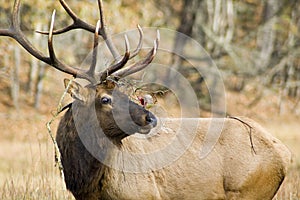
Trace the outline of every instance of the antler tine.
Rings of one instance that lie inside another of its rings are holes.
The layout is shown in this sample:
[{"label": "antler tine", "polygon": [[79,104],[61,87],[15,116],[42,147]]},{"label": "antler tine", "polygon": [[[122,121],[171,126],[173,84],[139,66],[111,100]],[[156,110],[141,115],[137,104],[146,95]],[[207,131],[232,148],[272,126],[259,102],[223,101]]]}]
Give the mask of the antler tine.
[{"label": "antler tine", "polygon": [[128,61],[130,58],[130,51],[129,43],[127,35],[124,36],[125,40],[125,53],[122,59],[117,63],[111,66],[106,69],[101,73],[100,74],[100,78],[101,82],[105,81],[108,76],[113,73],[120,69],[124,66],[125,66]]},{"label": "antler tine", "polygon": [[[53,32],[54,35],[60,34],[76,29],[82,29],[90,32],[95,33],[95,31],[96,27],[84,21],[77,16],[68,5],[65,1],[66,0],[59,0],[62,6],[71,18],[72,18],[73,22],[72,24],[61,29],[55,30]],[[101,26],[98,31],[104,40],[110,51],[115,60],[120,61],[121,57],[117,49],[113,43],[111,37],[107,34],[105,21],[103,11],[103,5],[102,0],[98,0],[99,13],[100,17]],[[49,32],[45,31],[35,31],[41,34],[49,34]]]},{"label": "antler tine", "polygon": [[20,8],[20,0],[15,0],[14,3],[12,14],[12,23],[9,29],[0,29],[0,36],[5,36],[13,38],[15,40],[32,55],[38,59],[43,61],[45,62],[47,61],[47,57],[46,57],[29,42],[23,33],[20,29],[20,22],[19,18],[20,12],[19,6]]},{"label": "antler tine", "polygon": [[98,0],[98,3],[99,15],[102,27],[103,26],[105,26],[105,21],[103,9],[103,4],[102,0]]},{"label": "antler tine", "polygon": [[52,59],[53,61],[53,63],[56,59],[56,57],[55,52],[53,46],[53,33],[55,18],[56,10],[54,10],[52,14],[49,30],[48,41],[48,49],[51,61]]},{"label": "antler tine", "polygon": [[[61,34],[67,32],[71,30],[78,29],[83,29],[90,32],[94,33],[95,31],[95,26],[92,25],[87,23],[79,18],[72,10],[64,0],[59,0],[62,6],[69,16],[72,18],[73,22],[72,24],[61,29],[55,30],[53,32],[54,35]],[[41,34],[45,34],[46,35],[50,33],[46,31],[45,31],[35,31]]]},{"label": "antler tine", "polygon": [[120,61],[120,55],[117,49],[113,43],[110,35],[107,34],[107,29],[104,15],[103,8],[103,4],[102,0],[98,0],[99,16],[100,16],[101,26],[101,35],[103,39],[104,39],[106,44],[113,56],[116,61]]},{"label": "antler tine", "polygon": [[144,59],[127,67],[121,69],[111,74],[111,76],[116,77],[114,78],[119,79],[134,73],[139,71],[143,69],[149,65],[152,61],[154,57],[156,54],[160,39],[160,34],[158,30],[157,31],[157,37],[155,41],[154,42],[154,46]]},{"label": "antler tine", "polygon": [[[52,33],[50,35],[48,42],[49,45],[50,43],[49,49],[50,57],[45,56],[44,54],[34,47],[30,41],[29,41],[21,30],[20,27],[20,0],[15,0],[14,3],[12,14],[12,23],[9,29],[0,29],[0,36],[7,36],[12,38],[16,41],[33,56],[42,61],[54,67],[59,70],[72,75],[74,76],[78,76],[85,79],[89,80],[89,78],[85,75],[78,69],[72,68],[58,61],[55,56],[52,43]],[[51,25],[52,23],[52,30],[51,32],[53,32],[53,27],[55,12],[52,16]]]},{"label": "antler tine", "polygon": [[82,70],[74,68],[71,67],[59,61],[56,57],[55,52],[53,46],[53,31],[54,27],[55,15],[56,11],[54,10],[51,18],[50,29],[49,27],[48,46],[49,56],[50,61],[46,63],[48,63],[50,65],[63,72],[73,75],[74,77],[81,78],[85,79],[91,82],[95,82],[95,81],[94,77],[89,76],[87,73]]},{"label": "antler tine", "polygon": [[126,51],[124,55],[122,60],[121,60],[117,63],[116,64],[111,66],[105,70],[101,73],[100,78],[101,81],[105,81],[106,78],[113,73],[117,71],[123,67],[125,66],[125,65],[128,61],[129,60],[135,57],[140,51],[142,47],[143,43],[143,33],[142,29],[138,24],[137,27],[139,32],[140,38],[137,47],[132,54],[130,54],[129,49],[129,44],[127,35],[125,35],[125,41]]},{"label": "antler tine", "polygon": [[139,26],[141,25],[137,25],[137,26],[139,33],[140,37],[139,42],[136,49],[135,50],[131,55],[129,59],[131,59],[135,57],[140,51],[143,45],[143,32],[141,27]]},{"label": "antler tine", "polygon": [[15,0],[13,9],[12,18],[12,24],[13,28],[15,31],[19,31],[20,29],[20,25],[19,27],[20,23],[20,0]]},{"label": "antler tine", "polygon": [[100,25],[100,20],[98,20],[97,23],[94,36],[94,43],[92,57],[92,62],[90,67],[88,71],[87,70],[87,74],[89,74],[91,76],[95,77],[95,71],[97,60],[98,48],[99,40],[98,42],[99,36],[99,32],[98,32]]}]

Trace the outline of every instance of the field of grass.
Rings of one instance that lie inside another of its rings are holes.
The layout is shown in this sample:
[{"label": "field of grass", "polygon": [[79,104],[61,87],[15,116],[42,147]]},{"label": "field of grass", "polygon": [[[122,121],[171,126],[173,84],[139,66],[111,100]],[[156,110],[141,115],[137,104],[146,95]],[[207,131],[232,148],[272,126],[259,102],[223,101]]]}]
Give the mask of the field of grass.
[{"label": "field of grass", "polygon": [[275,199],[276,200],[299,200],[300,198],[300,141],[300,125],[299,121],[290,121],[284,122],[276,120],[276,121],[265,123],[265,127],[269,130],[275,135],[289,147],[293,155],[293,160],[290,169],[286,178]]},{"label": "field of grass", "polygon": [[1,119],[0,130],[1,130],[0,139],[0,199],[6,200],[33,199],[46,199],[50,200],[61,199],[73,199],[72,195],[67,192],[64,188],[64,185],[59,175],[58,169],[55,166],[53,145],[47,132],[45,124],[51,117],[51,115],[47,116],[42,114],[36,114],[36,111],[26,110],[27,112],[21,110],[17,113],[8,113],[4,115],[0,115]]},{"label": "field of grass", "polygon": [[64,191],[64,186],[54,165],[53,158],[53,150],[51,144],[46,142],[40,143],[32,141],[33,142],[6,142],[0,142],[1,148],[0,181],[0,199],[5,199],[9,200],[16,199],[56,199],[72,199],[71,195]]}]

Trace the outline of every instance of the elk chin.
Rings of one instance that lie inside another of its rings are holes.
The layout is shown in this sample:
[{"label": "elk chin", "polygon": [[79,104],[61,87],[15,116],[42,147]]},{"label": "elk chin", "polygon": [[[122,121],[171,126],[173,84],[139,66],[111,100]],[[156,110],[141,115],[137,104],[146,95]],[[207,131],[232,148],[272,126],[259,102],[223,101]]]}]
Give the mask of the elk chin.
[{"label": "elk chin", "polygon": [[147,134],[152,130],[150,129],[154,128],[154,126],[149,124],[149,125],[139,128],[138,133],[143,134]]}]

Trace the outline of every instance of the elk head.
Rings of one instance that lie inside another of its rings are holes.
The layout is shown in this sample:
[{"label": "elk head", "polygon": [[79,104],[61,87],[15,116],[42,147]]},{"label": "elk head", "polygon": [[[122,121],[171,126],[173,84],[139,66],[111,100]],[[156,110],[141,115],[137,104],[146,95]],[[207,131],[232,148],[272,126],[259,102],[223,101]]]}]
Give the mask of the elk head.
[{"label": "elk head", "polygon": [[152,128],[156,126],[157,120],[154,115],[143,107],[130,100],[128,96],[118,90],[117,86],[112,82],[106,82],[95,85],[90,85],[83,87],[78,83],[72,80],[71,84],[69,79],[65,79],[65,85],[68,89],[68,91],[75,100],[72,104],[73,116],[81,121],[91,120],[93,115],[91,113],[95,112],[95,117],[98,119],[93,122],[99,122],[99,125],[105,134],[110,138],[119,140],[127,136],[138,132],[142,134],[147,134]]},{"label": "elk head", "polygon": [[[57,69],[74,77],[87,80],[90,84],[84,87],[74,81],[70,83],[69,80],[65,80],[65,85],[68,86],[68,91],[74,99],[73,105],[79,107],[88,109],[94,106],[99,123],[105,134],[111,137],[122,137],[138,132],[145,134],[149,132],[152,127],[156,126],[156,119],[154,115],[129,99],[128,96],[120,92],[116,86],[118,81],[122,78],[143,69],[151,63],[157,51],[159,40],[159,32],[157,32],[157,37],[154,42],[154,46],[146,56],[145,58],[133,64],[126,66],[127,62],[138,54],[142,48],[143,38],[143,31],[139,25],[138,28],[140,39],[137,48],[131,53],[128,40],[125,34],[125,41],[126,51],[121,57],[112,41],[111,36],[107,34],[105,21],[103,15],[103,9],[102,1],[98,0],[98,4],[100,17],[96,26],[87,23],[80,19],[71,9],[64,0],[60,0],[61,4],[73,21],[71,25],[58,30],[54,30],[55,11],[53,12],[50,25],[49,32],[44,32],[38,31],[39,33],[48,35],[48,46],[49,56],[46,56],[32,45],[20,29],[20,0],[15,0],[12,16],[12,23],[9,29],[0,29],[0,36],[7,36],[12,38],[25,48],[31,55]],[[56,55],[53,46],[53,35],[67,32],[74,29],[82,29],[94,33],[94,46],[92,54],[92,61],[90,66],[87,70],[79,68],[71,67],[59,60]],[[101,72],[96,72],[97,55],[99,35],[103,38],[114,59],[113,63]]]}]

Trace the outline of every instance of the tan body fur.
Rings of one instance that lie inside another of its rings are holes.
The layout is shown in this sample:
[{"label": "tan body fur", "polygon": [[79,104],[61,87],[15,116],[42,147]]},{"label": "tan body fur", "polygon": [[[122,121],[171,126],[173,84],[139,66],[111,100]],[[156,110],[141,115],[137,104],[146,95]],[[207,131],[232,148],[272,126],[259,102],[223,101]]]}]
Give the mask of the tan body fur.
[{"label": "tan body fur", "polygon": [[[174,142],[177,146],[172,147],[176,152],[172,155],[163,154],[159,155],[166,158],[170,157],[179,158],[158,169],[154,169],[151,171],[145,171],[136,169],[137,172],[128,172],[112,167],[102,166],[101,169],[103,173],[100,182],[93,191],[97,191],[91,199],[126,199],[130,200],[139,199],[159,199],[163,200],[172,199],[185,199],[190,200],[195,199],[199,200],[203,199],[228,199],[271,200],[276,193],[285,176],[290,160],[291,155],[289,150],[278,140],[256,123],[248,119],[242,119],[252,127],[252,137],[254,149],[251,147],[249,131],[245,125],[239,121],[234,119],[188,119],[163,119],[163,125],[159,126],[152,131],[153,136],[146,138],[142,138],[132,135],[123,139],[121,149],[109,151],[109,156],[116,166],[122,166],[121,162],[131,163],[128,165],[145,167],[151,160],[136,159],[124,160],[121,152],[125,152],[142,153],[146,155],[156,150],[163,149]],[[205,158],[200,159],[200,153],[203,142],[211,124],[221,124],[225,120],[221,135],[213,149]],[[190,127],[197,123],[196,134],[190,132]],[[185,144],[189,144],[191,142],[187,149]],[[101,184],[101,188],[97,187]]]}]

